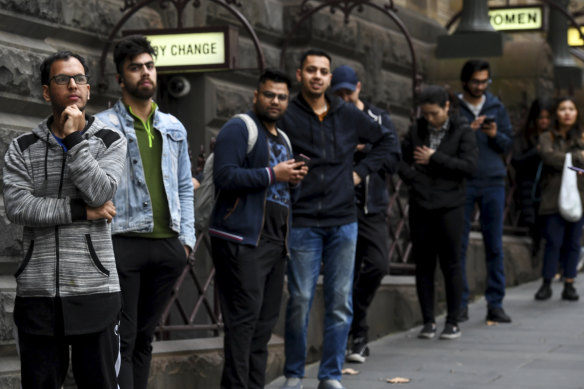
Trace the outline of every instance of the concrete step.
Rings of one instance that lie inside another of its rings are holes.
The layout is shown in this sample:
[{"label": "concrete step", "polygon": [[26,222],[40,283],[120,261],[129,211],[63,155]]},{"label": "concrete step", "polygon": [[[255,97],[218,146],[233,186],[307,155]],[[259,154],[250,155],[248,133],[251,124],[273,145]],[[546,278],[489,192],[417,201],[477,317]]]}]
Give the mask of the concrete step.
[{"label": "concrete step", "polygon": [[11,275],[0,275],[0,292],[11,293],[15,294],[16,292],[16,279]]},{"label": "concrete step", "polygon": [[0,355],[0,388],[5,389],[20,389],[20,363],[18,357],[14,356],[4,356]]},{"label": "concrete step", "polygon": [[0,354],[4,353],[1,349],[4,349],[3,343],[7,343],[14,342],[14,335],[13,331],[14,325],[13,319],[14,301],[16,294],[16,282],[13,276],[8,276],[2,275],[0,278]]},{"label": "concrete step", "polygon": [[[220,384],[223,365],[223,337],[213,337],[215,338],[189,339],[154,342],[153,347],[153,355],[148,385],[148,389],[193,388],[218,388]],[[274,334],[268,344],[269,351],[266,374],[268,382],[280,375],[284,361],[284,340]]]},{"label": "concrete step", "polygon": [[13,276],[13,275],[17,270],[20,262],[20,258],[3,256],[0,256],[0,276]]},{"label": "concrete step", "polygon": [[0,357],[7,357],[11,356],[13,357],[17,356],[16,344],[14,339],[12,339],[8,340],[0,341]]}]

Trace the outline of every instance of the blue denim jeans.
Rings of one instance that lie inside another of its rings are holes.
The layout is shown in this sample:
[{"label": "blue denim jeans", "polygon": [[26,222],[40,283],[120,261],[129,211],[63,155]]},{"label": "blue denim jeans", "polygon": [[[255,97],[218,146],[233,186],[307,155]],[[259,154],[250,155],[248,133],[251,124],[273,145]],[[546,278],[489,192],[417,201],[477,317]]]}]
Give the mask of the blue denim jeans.
[{"label": "blue denim jeans", "polygon": [[352,292],[357,231],[357,222],[344,225],[324,228],[320,227],[306,227],[292,228],[289,237],[290,258],[287,272],[289,297],[286,314],[285,337],[285,352],[286,358],[284,372],[286,377],[304,378],[307,347],[307,329],[310,311],[322,262],[323,284],[325,312],[322,354],[318,376],[319,380],[332,379],[341,380],[341,371],[344,359],[348,334],[352,319]]},{"label": "blue denim jeans", "polygon": [[500,308],[505,294],[505,286],[504,263],[502,240],[503,232],[503,217],[505,201],[505,190],[504,186],[476,187],[468,185],[466,190],[465,219],[461,250],[461,267],[463,278],[463,289],[461,307],[466,308],[468,304],[469,296],[466,267],[466,258],[472,217],[475,203],[479,205],[480,217],[480,222],[485,251],[487,276],[487,285],[485,296],[489,308]]},{"label": "blue denim jeans", "polygon": [[575,278],[577,275],[577,268],[580,252],[580,241],[584,224],[584,217],[574,223],[568,222],[561,217],[560,214],[545,215],[545,222],[544,237],[546,241],[543,262],[542,273],[542,277],[549,280],[553,278],[558,270],[558,261],[561,265],[562,269],[562,273],[565,278]]}]

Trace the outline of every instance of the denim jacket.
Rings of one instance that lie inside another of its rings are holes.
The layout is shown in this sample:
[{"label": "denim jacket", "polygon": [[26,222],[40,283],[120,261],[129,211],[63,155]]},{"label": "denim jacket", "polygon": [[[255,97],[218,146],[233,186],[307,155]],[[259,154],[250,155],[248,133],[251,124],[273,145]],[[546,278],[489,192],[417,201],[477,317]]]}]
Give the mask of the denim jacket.
[{"label": "denim jacket", "polygon": [[[183,245],[193,248],[195,243],[194,214],[194,195],[191,177],[191,166],[188,152],[187,135],[186,130],[179,120],[172,115],[160,112],[157,108],[154,114],[153,127],[161,133],[163,142],[162,157],[162,170],[166,195],[171,218],[171,229],[179,234],[179,239]],[[112,222],[112,234],[119,234],[131,232],[149,232],[153,230],[153,216],[150,198],[144,174],[140,153],[134,128],[134,119],[127,110],[123,103],[120,99],[113,107],[96,115],[99,119],[112,128],[117,130],[128,139],[125,170],[113,200],[116,207],[116,215]]]}]

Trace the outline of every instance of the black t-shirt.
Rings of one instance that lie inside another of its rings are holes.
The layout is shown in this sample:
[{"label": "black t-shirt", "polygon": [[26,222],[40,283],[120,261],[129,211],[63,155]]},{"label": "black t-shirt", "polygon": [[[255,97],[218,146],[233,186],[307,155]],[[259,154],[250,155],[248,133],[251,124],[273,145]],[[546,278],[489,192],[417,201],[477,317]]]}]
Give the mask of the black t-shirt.
[{"label": "black t-shirt", "polygon": [[[286,235],[287,223],[290,210],[290,198],[289,183],[277,181],[269,186],[267,190],[265,217],[262,233],[262,238],[284,242]],[[280,134],[274,135],[264,129],[267,136],[270,151],[269,162],[269,166],[274,167],[279,163],[288,160],[292,158],[285,141]]]}]

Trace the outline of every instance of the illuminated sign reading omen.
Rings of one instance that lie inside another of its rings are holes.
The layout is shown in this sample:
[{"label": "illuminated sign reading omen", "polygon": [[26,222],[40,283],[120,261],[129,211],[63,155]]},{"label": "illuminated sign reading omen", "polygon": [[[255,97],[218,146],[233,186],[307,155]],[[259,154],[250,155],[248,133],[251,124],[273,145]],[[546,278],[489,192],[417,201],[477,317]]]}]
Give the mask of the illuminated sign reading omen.
[{"label": "illuminated sign reading omen", "polygon": [[495,30],[504,31],[515,31],[538,30],[543,30],[543,8],[540,6],[530,6],[528,7],[504,8],[491,8],[488,13],[491,24]]},{"label": "illuminated sign reading omen", "polygon": [[156,53],[155,62],[158,72],[166,73],[216,69],[214,70],[234,69],[237,62],[236,50],[237,38],[237,30],[227,27],[195,28],[173,30],[128,31],[123,34],[140,34],[145,36],[150,42]]}]

